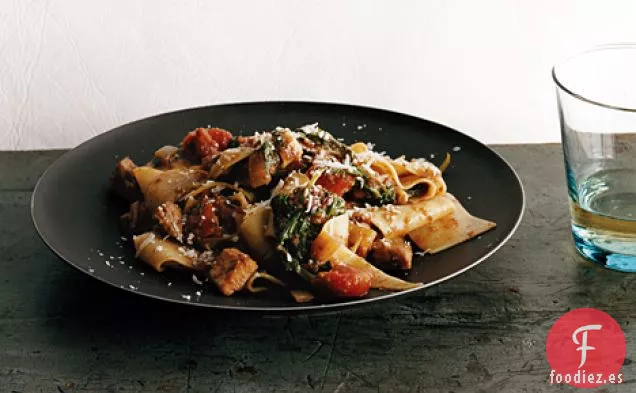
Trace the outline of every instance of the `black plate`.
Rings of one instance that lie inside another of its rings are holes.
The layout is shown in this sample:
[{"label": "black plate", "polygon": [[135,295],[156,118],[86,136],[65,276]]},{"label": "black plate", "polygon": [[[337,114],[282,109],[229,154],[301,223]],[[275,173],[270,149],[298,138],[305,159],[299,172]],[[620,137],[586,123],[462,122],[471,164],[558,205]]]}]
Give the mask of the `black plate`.
[{"label": "black plate", "polygon": [[145,163],[150,159],[154,150],[166,144],[177,144],[188,130],[201,126],[211,125],[246,134],[259,130],[267,130],[279,125],[293,128],[314,122],[347,142],[368,141],[376,144],[376,150],[385,151],[393,156],[423,157],[439,164],[446,152],[452,152],[453,160],[445,175],[449,190],[475,215],[495,221],[498,227],[484,235],[436,255],[415,258],[408,280],[425,284],[422,289],[455,276],[480,263],[502,246],[519,225],[524,206],[524,196],[521,183],[516,173],[500,156],[481,143],[455,130],[415,117],[383,110],[339,104],[291,102],[266,102],[221,105],[191,109],[156,116],[125,125],[95,137],[63,155],[46,171],[35,187],[32,202],[32,215],[36,228],[44,241],[58,256],[79,270],[113,286],[136,293],[168,301],[215,308],[277,312],[328,310],[392,298],[412,291],[394,293],[375,291],[363,299],[324,304],[296,304],[289,298],[281,296],[240,294],[232,297],[221,296],[211,287],[202,287],[193,283],[190,277],[176,272],[157,273],[135,261],[132,247],[120,239],[117,220],[122,208],[109,195],[109,177],[118,158],[128,155],[137,163]]}]

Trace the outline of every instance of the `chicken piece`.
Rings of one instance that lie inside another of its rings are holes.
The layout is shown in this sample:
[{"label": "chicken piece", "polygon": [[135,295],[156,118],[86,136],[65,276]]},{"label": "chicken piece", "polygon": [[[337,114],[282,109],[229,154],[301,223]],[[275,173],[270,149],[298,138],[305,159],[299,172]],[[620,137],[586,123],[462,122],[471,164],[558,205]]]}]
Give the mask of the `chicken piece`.
[{"label": "chicken piece", "polygon": [[158,221],[165,233],[181,242],[183,241],[183,225],[182,212],[179,206],[172,202],[166,202],[157,207],[153,217]]},{"label": "chicken piece", "polygon": [[373,241],[369,255],[369,260],[377,267],[383,270],[409,270],[412,266],[412,259],[413,253],[411,245],[403,238],[383,238]]},{"label": "chicken piece", "polygon": [[237,291],[241,290],[245,286],[249,279],[256,271],[258,267],[255,261],[246,254],[235,248],[224,248],[213,263],[209,273],[210,280],[215,283],[221,293],[227,296],[230,296]]},{"label": "chicken piece", "polygon": [[116,166],[111,178],[112,186],[113,191],[118,195],[132,202],[141,199],[142,195],[139,186],[133,173],[134,169],[138,166],[128,157],[126,157],[119,161]]},{"label": "chicken piece", "polygon": [[348,247],[354,252],[365,259],[377,236],[377,232],[368,225],[363,223],[351,222],[349,224],[349,230]]}]

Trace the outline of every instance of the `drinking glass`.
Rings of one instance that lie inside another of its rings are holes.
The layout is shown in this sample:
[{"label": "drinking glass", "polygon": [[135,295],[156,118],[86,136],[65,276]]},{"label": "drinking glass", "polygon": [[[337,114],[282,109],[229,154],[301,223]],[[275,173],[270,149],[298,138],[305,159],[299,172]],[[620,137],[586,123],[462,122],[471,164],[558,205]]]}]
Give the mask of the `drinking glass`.
[{"label": "drinking glass", "polygon": [[552,74],[556,86],[558,106],[572,223],[572,231],[576,248],[586,258],[609,269],[627,272],[636,272],[636,44],[618,44],[598,47],[571,57],[553,67]]}]

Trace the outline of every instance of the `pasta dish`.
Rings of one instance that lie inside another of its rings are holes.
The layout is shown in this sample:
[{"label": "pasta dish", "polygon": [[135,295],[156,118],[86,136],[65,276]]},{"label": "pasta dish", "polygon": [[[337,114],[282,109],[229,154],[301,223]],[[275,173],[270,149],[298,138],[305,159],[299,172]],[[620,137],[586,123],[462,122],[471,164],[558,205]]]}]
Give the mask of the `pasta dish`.
[{"label": "pasta dish", "polygon": [[188,133],[178,146],[161,146],[146,165],[138,165],[127,157],[118,162],[111,180],[114,193],[128,202],[130,208],[120,218],[122,231],[131,237],[137,258],[157,271],[183,270],[201,285],[213,285],[223,295],[230,296],[238,292],[284,291],[298,302],[364,297],[372,289],[402,291],[422,285],[401,279],[411,268],[414,254],[434,254],[472,238],[494,227],[495,223],[470,215],[448,190],[442,174],[450,161],[450,156],[438,167],[423,159],[392,158],[367,143],[359,142],[349,145],[313,124],[294,130],[282,127],[249,136],[235,136],[220,128],[198,128]]}]

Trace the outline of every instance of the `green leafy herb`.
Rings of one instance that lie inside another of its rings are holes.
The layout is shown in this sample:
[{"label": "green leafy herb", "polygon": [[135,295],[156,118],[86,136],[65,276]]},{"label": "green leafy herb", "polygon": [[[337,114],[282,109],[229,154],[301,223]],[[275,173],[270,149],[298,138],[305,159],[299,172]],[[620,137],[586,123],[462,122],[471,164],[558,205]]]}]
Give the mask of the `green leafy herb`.
[{"label": "green leafy herb", "polygon": [[357,189],[362,191],[364,196],[361,201],[372,205],[379,206],[390,204],[394,204],[396,201],[396,194],[394,185],[388,181],[383,182],[379,180],[367,170],[362,167],[358,167],[360,174],[358,178],[358,184],[356,185]]},{"label": "green leafy herb", "polygon": [[396,195],[394,186],[390,183],[382,184],[383,183],[378,183],[374,185],[367,181],[363,187],[363,191],[364,191],[367,197],[367,201],[369,204],[382,206],[388,204],[394,204],[396,201]]},{"label": "green leafy herb", "polygon": [[238,141],[238,136],[233,136],[231,140],[228,145],[228,148],[235,148],[240,146],[239,139]]},{"label": "green leafy herb", "polygon": [[261,149],[263,152],[266,172],[271,174],[273,171],[272,169],[276,166],[279,160],[279,157],[276,151],[273,143],[269,141],[266,141],[262,144]]},{"label": "green leafy herb", "polygon": [[316,194],[312,196],[311,204],[317,207],[311,208],[306,188],[297,188],[289,194],[280,194],[272,198],[271,204],[274,214],[274,220],[277,236],[277,248],[286,264],[286,268],[297,273],[306,278],[313,274],[303,266],[310,258],[312,244],[322,229],[325,222],[332,217],[345,213],[345,203],[342,198],[321,188],[313,189]]}]

